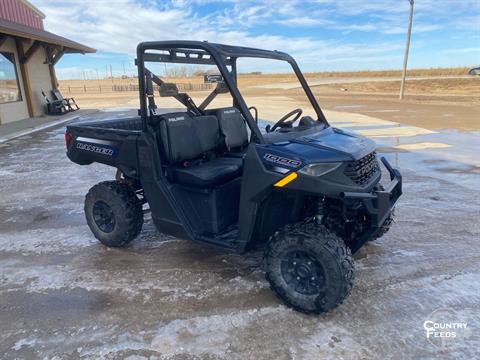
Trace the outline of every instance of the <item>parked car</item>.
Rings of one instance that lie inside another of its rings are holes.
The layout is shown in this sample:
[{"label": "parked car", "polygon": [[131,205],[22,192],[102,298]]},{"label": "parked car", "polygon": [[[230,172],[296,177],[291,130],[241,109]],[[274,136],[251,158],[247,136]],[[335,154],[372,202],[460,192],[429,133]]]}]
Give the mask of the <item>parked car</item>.
[{"label": "parked car", "polygon": [[470,75],[475,76],[479,76],[480,74],[480,67],[477,67],[470,69],[468,73]]}]

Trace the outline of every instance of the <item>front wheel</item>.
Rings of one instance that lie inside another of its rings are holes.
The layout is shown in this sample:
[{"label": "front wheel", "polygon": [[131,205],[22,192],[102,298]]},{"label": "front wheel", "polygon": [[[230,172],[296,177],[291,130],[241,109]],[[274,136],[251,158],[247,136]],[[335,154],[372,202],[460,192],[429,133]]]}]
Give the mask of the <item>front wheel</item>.
[{"label": "front wheel", "polygon": [[84,209],[88,225],[96,238],[105,245],[111,247],[123,247],[134,239],[141,231],[143,224],[143,214],[142,205],[135,192],[129,185],[118,181],[105,181],[96,185],[91,188],[86,196]]},{"label": "front wheel", "polygon": [[354,278],[354,267],[350,249],[345,244],[341,238],[328,230],[325,226],[316,224],[314,220],[309,220],[287,226],[273,235],[267,244],[264,256],[266,271],[266,276],[271,288],[281,300],[291,307],[301,312],[318,314],[330,311],[342,303],[351,291]]}]

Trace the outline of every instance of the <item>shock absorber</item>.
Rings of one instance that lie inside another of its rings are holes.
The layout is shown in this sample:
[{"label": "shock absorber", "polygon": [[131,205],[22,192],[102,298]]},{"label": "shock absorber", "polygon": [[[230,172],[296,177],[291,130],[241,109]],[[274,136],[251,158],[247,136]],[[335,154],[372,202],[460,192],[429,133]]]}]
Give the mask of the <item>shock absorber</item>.
[{"label": "shock absorber", "polygon": [[318,198],[317,202],[316,213],[315,217],[317,224],[321,224],[321,223],[326,212],[325,198],[323,197],[319,198]]}]

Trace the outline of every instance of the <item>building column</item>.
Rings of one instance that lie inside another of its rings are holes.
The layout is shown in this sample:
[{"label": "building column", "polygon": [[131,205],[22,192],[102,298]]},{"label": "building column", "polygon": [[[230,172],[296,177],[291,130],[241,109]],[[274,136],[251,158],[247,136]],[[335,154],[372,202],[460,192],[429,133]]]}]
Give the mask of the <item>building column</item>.
[{"label": "building column", "polygon": [[27,105],[29,117],[33,117],[35,112],[34,111],[34,106],[32,98],[32,93],[29,76],[27,67],[25,62],[21,60],[25,58],[25,53],[21,39],[15,39],[17,53],[18,55],[18,61],[21,74],[24,91],[25,98]]}]

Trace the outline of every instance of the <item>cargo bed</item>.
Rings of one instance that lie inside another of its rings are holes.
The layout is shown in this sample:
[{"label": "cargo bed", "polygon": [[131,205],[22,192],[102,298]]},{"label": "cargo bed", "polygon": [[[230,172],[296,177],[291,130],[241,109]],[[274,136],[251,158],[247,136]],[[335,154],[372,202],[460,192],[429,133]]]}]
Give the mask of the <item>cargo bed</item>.
[{"label": "cargo bed", "polygon": [[141,133],[142,125],[140,117],[127,117],[127,118],[86,121],[84,122],[68,125],[65,136],[67,144],[67,155],[71,161],[81,165],[85,165],[97,162],[116,167],[120,169],[124,174],[135,177],[138,162],[137,153],[137,140]]}]

